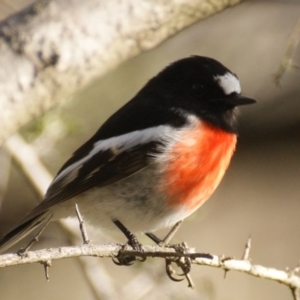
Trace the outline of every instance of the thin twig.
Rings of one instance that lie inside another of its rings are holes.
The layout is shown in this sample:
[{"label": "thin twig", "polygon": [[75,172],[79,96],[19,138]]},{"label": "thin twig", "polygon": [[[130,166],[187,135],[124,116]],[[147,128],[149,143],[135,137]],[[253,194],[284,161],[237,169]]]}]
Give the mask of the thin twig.
[{"label": "thin twig", "polygon": [[81,233],[84,245],[85,244],[89,244],[91,242],[88,237],[87,231],[82,217],[80,213],[79,208],[76,202],[75,207],[76,213],[79,223]]},{"label": "thin twig", "polygon": [[293,273],[299,273],[300,271],[300,261],[299,261],[297,266],[293,269]]},{"label": "thin twig", "polygon": [[245,246],[245,248],[242,258],[242,260],[249,260],[249,256],[251,247],[251,237],[250,235]]},{"label": "thin twig", "polygon": [[293,300],[300,300],[300,289],[298,288],[291,288],[292,293],[293,297]]},{"label": "thin twig", "polygon": [[51,266],[51,260],[46,260],[48,261],[40,262],[43,264],[45,273],[46,280],[49,281],[50,279],[49,270]]},{"label": "thin twig", "polygon": [[18,254],[22,256],[23,255],[27,252],[28,252],[28,251],[34,243],[38,242],[38,239],[41,234],[45,229],[47,227],[53,216],[53,214],[51,214],[51,215],[47,221],[34,237],[25,247],[18,250]]},{"label": "thin twig", "polygon": [[[222,256],[221,254],[220,259],[223,264],[225,261],[233,259],[233,257],[225,257],[223,254]],[[224,270],[224,274],[223,278],[226,279],[227,273],[228,275],[229,270],[225,268]]]}]

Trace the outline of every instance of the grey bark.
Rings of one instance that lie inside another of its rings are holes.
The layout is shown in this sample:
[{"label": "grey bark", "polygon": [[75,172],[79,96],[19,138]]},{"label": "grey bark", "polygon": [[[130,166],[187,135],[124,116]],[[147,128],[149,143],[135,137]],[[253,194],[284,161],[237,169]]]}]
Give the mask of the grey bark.
[{"label": "grey bark", "polygon": [[184,28],[203,18],[207,17],[241,1],[241,0],[116,0],[103,1],[98,0],[40,0],[24,10],[12,16],[0,23],[0,146],[6,138],[28,122],[69,97],[97,77],[104,74],[126,60],[152,48]]}]

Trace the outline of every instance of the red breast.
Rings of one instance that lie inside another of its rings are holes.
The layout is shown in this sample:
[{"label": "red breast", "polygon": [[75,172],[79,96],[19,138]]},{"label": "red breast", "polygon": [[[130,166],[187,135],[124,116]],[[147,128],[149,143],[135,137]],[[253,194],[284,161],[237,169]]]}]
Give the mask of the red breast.
[{"label": "red breast", "polygon": [[214,191],[220,182],[229,164],[236,145],[236,134],[230,133],[204,122],[200,122],[197,126],[190,128],[183,132],[183,139],[171,148],[169,154],[169,161],[164,171],[164,183],[161,187],[168,196],[169,204],[173,206],[184,205],[189,211],[194,211],[208,199]]}]

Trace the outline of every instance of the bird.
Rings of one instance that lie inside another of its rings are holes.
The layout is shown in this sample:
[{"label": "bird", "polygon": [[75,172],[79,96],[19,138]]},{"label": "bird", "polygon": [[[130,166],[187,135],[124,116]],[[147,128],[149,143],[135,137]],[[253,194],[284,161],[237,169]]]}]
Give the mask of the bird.
[{"label": "bird", "polygon": [[241,87],[237,75],[215,59],[197,55],[193,55],[171,63],[145,84],[131,100],[110,116],[92,137],[74,152],[61,168],[50,185],[41,203],[34,208],[9,232],[0,239],[0,252],[4,251],[33,231],[43,226],[48,222],[75,216],[75,203],[79,206],[84,221],[97,228],[109,231],[121,230],[128,239],[128,244],[138,248],[137,233],[145,233],[150,237],[156,238],[154,232],[159,229],[172,227],[190,215],[209,199],[221,181],[235,151],[237,139],[237,122],[238,106],[252,104],[257,101],[241,94]]}]

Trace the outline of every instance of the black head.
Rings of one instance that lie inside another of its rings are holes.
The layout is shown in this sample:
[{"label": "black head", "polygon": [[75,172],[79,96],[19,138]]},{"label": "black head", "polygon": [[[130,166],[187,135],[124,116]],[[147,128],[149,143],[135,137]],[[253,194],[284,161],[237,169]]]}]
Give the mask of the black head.
[{"label": "black head", "polygon": [[202,119],[230,132],[236,132],[235,106],[254,103],[257,101],[240,95],[241,89],[237,76],[219,62],[211,58],[198,56],[191,57],[182,59],[173,63],[160,72],[157,76],[150,80],[140,93],[147,93],[147,95],[152,95],[152,99],[156,99],[156,105],[167,106],[171,108],[189,112],[197,115]]}]

